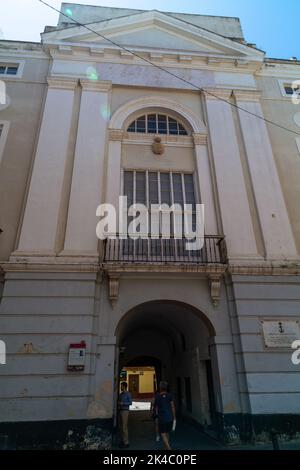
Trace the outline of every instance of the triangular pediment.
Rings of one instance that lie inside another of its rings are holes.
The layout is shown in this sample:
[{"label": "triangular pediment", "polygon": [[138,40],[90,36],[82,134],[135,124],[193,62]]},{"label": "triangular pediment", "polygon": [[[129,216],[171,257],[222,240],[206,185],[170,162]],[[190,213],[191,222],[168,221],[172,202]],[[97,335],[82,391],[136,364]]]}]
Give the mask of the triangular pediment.
[{"label": "triangular pediment", "polygon": [[94,23],[87,25],[88,29],[83,26],[76,26],[50,32],[42,35],[44,44],[96,45],[104,47],[114,45],[104,38],[110,39],[114,43],[127,48],[144,48],[150,50],[157,50],[187,53],[198,53],[212,55],[246,57],[264,57],[262,52],[191,24],[163,13],[155,11],[151,11]]},{"label": "triangular pediment", "polygon": [[[223,51],[202,42],[190,39],[181,34],[171,31],[169,31],[157,25],[153,25],[146,27],[133,29],[133,30],[106,36],[112,39],[117,43],[123,46],[130,47],[144,47],[148,48],[173,50],[175,45],[177,51],[194,52],[222,53]],[[96,43],[103,43],[100,37],[94,38]]]}]

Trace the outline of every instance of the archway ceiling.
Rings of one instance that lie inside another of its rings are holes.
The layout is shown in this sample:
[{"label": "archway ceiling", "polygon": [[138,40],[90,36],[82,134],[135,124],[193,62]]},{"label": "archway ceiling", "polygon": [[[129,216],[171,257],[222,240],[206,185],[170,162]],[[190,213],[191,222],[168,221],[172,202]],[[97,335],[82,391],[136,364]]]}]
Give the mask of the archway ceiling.
[{"label": "archway ceiling", "polygon": [[188,328],[199,328],[207,335],[209,334],[204,322],[187,306],[169,301],[158,301],[156,302],[151,302],[140,305],[131,310],[121,322],[118,329],[119,339],[120,341],[124,341],[126,337],[130,336],[135,332],[148,329],[155,330],[167,335],[177,336],[182,333],[186,333]]}]

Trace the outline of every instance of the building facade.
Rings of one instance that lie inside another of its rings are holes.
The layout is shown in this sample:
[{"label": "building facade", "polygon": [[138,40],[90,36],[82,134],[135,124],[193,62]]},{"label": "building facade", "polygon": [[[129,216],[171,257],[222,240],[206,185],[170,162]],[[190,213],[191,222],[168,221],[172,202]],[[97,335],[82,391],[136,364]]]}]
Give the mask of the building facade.
[{"label": "building facade", "polygon": [[[0,365],[0,430],[16,447],[22,443],[61,446],[72,433],[97,433],[99,447],[110,447],[112,429],[116,421],[116,401],[122,367],[155,367],[156,376],[169,381],[180,413],[226,441],[246,439],[267,439],[271,427],[288,437],[300,433],[300,366],[292,363],[292,342],[300,337],[300,139],[300,106],[297,97],[300,63],[296,60],[267,59],[265,53],[245,41],[238,18],[219,17],[63,4],[58,27],[46,27],[40,44],[0,40],[0,78],[5,97],[0,104],[0,264],[1,268],[0,339],[6,343],[6,365]],[[205,208],[205,237],[203,249],[192,257],[175,238],[134,240],[130,245],[120,237],[103,242],[96,237],[97,207],[104,202],[117,207],[120,195],[126,195],[132,203],[203,203]],[[69,345],[85,344],[84,370],[69,368]]]}]

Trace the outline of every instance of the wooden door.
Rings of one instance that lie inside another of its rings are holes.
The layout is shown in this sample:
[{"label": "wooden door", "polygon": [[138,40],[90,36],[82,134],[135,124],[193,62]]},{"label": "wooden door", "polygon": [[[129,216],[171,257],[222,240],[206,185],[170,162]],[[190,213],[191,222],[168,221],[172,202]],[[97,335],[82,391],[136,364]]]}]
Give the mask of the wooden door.
[{"label": "wooden door", "polygon": [[131,394],[133,399],[134,398],[138,398],[139,392],[139,375],[135,374],[130,374],[129,377],[129,391]]}]

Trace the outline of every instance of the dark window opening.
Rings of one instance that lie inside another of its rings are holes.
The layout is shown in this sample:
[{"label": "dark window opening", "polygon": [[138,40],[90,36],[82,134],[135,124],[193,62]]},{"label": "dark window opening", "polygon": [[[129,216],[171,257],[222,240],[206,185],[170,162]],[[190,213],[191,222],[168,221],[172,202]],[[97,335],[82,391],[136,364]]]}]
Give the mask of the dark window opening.
[{"label": "dark window opening", "polygon": [[168,135],[166,134],[175,135],[180,135],[184,136],[188,135],[188,133],[184,126],[174,119],[169,116],[161,114],[149,114],[140,117],[131,123],[127,129],[127,132],[142,133],[157,134]]}]

